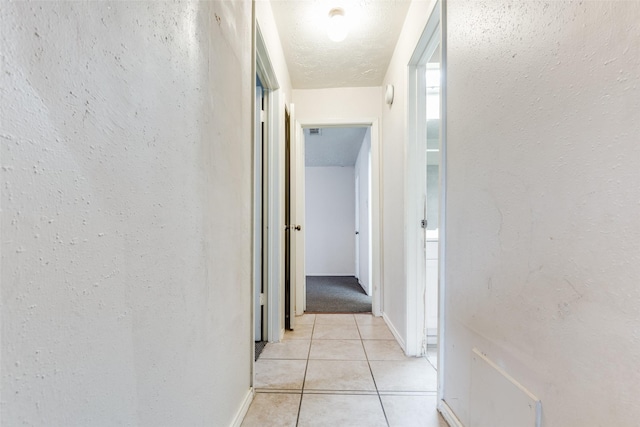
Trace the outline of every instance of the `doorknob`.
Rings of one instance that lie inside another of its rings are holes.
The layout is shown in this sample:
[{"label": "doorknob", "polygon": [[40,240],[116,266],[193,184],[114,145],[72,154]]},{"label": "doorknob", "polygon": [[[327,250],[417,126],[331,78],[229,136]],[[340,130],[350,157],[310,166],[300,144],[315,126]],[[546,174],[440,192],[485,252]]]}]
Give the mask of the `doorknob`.
[{"label": "doorknob", "polygon": [[296,225],[295,228],[296,230],[300,231],[302,227],[300,226],[302,225]]}]

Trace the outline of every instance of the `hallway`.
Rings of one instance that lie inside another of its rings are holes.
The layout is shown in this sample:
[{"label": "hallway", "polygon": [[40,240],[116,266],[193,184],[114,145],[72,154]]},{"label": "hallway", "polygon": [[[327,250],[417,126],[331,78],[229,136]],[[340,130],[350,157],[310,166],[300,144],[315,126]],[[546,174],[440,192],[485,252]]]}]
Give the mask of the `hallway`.
[{"label": "hallway", "polygon": [[442,427],[447,425],[436,412],[436,370],[426,359],[406,357],[382,318],[366,314],[306,314],[296,319],[297,330],[286,332],[283,342],[268,344],[255,365],[255,397],[242,425],[246,427],[259,426],[374,426],[407,427],[411,426]]},{"label": "hallway", "polygon": [[[9,426],[241,427],[254,425],[409,426],[413,415],[424,425],[438,425],[435,403],[451,426],[637,427],[640,416],[640,138],[640,1],[477,2],[470,0],[359,1],[356,8],[380,7],[405,14],[374,14],[382,24],[369,26],[376,38],[369,39],[354,26],[341,46],[347,60],[365,69],[364,75],[332,58],[319,58],[338,49],[323,28],[333,3],[301,20],[292,16],[297,8],[321,6],[322,1],[5,1],[0,8],[0,183],[0,425]],[[293,248],[303,248],[307,226],[303,216],[285,215],[285,193],[304,188],[304,178],[285,188],[287,151],[303,170],[302,128],[332,125],[371,126],[371,265],[372,311],[385,317],[305,315],[282,343],[270,345],[254,364],[255,309],[263,300],[271,342],[280,340],[287,316],[304,312],[304,292],[289,292],[301,288],[306,273],[301,252],[294,274],[286,282],[286,231],[295,225]],[[393,337],[412,355],[422,353],[422,291],[414,258],[422,260],[423,197],[413,197],[415,156],[423,139],[413,124],[427,115],[411,107],[423,91],[420,80],[424,37],[441,35],[439,206],[438,220],[439,314],[438,394],[434,372],[424,359],[405,359]],[[255,135],[262,114],[254,108],[256,73],[271,70],[265,84],[267,200],[263,210],[267,269],[256,270]],[[385,62],[372,68],[363,48],[380,53]],[[305,48],[300,60],[286,62],[289,45]],[[309,64],[332,65],[332,73],[307,73]],[[255,279],[262,272],[268,292],[256,292]],[[390,36],[381,25],[397,22],[398,36]],[[280,13],[291,16],[290,27],[281,26]],[[310,39],[285,33],[286,28],[310,35]]]}]

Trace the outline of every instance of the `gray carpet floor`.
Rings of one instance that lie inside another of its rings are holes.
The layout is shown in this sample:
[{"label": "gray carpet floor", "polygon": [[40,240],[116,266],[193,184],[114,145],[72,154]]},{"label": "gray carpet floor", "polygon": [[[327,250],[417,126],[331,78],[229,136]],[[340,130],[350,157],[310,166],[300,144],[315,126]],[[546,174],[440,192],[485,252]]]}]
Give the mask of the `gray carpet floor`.
[{"label": "gray carpet floor", "polygon": [[260,355],[264,349],[267,343],[266,341],[256,341],[255,344],[255,357],[254,361],[257,361]]},{"label": "gray carpet floor", "polygon": [[313,313],[354,313],[371,312],[371,297],[367,296],[355,277],[351,276],[306,276],[306,312]]}]

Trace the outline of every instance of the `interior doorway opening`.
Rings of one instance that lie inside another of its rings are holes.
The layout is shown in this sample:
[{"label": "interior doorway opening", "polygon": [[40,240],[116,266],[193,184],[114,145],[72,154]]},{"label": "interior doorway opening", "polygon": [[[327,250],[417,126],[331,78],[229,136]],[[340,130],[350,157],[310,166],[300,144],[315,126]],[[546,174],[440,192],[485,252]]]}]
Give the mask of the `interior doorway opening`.
[{"label": "interior doorway opening", "polygon": [[283,149],[280,143],[282,129],[280,108],[282,96],[259,26],[254,22],[255,49],[254,53],[255,67],[253,110],[253,180],[252,184],[253,196],[252,246],[253,260],[252,270],[253,286],[252,310],[253,324],[251,338],[255,344],[255,351],[252,360],[256,360],[265,343],[279,341],[283,322],[280,316],[282,309],[282,267],[280,263],[283,249],[282,222],[282,200],[283,196],[279,190],[282,180],[278,172],[282,167],[281,157]]},{"label": "interior doorway opening", "polygon": [[440,117],[441,65],[441,46],[438,42],[427,60],[424,77],[425,81],[426,127],[426,140],[424,152],[424,166],[426,170],[426,178],[423,186],[424,192],[425,243],[424,255],[425,259],[425,332],[426,356],[437,370],[438,320],[439,242],[439,221],[440,199],[440,166],[441,162],[440,149],[440,139],[441,121]]},{"label": "interior doorway opening", "polygon": [[266,224],[267,218],[265,207],[267,203],[266,175],[267,171],[265,160],[266,156],[265,131],[265,89],[260,77],[256,74],[255,112],[254,135],[254,162],[253,166],[254,172],[254,211],[253,215],[254,221],[253,240],[254,252],[253,256],[254,262],[253,270],[254,292],[254,340],[256,344],[255,351],[257,357],[262,349],[267,336],[267,328],[265,304],[266,300],[265,271],[266,264],[265,251],[267,244]]},{"label": "interior doorway opening", "polygon": [[426,356],[437,372],[438,408],[449,421],[444,398],[443,353],[444,308],[445,290],[444,276],[446,233],[446,83],[446,42],[445,1],[437,1],[409,63],[408,109],[407,187],[406,217],[407,229],[406,239],[407,267],[407,355]]},{"label": "interior doorway opening", "polygon": [[352,313],[372,311],[372,296],[371,187],[371,126],[333,126],[329,127],[308,127],[303,130],[305,153],[304,157],[305,183],[305,221],[306,225],[305,246],[306,296],[305,311],[315,313]]},{"label": "interior doorway opening", "polygon": [[[295,283],[291,285],[295,290],[295,313],[297,317],[305,313],[306,308],[306,246],[305,242],[307,233],[305,191],[305,129],[326,128],[369,128],[370,140],[370,200],[369,204],[370,220],[370,260],[371,311],[374,316],[382,316],[382,285],[381,280],[383,269],[381,253],[382,247],[381,225],[380,162],[380,143],[378,118],[346,117],[339,119],[313,118],[308,117],[303,120],[299,120],[292,115],[292,133],[296,161],[292,163],[292,175],[295,169],[295,196],[295,222],[300,229],[296,234],[295,264],[296,278]],[[350,239],[355,242],[355,229],[351,228]],[[355,180],[350,187],[355,194]]]}]

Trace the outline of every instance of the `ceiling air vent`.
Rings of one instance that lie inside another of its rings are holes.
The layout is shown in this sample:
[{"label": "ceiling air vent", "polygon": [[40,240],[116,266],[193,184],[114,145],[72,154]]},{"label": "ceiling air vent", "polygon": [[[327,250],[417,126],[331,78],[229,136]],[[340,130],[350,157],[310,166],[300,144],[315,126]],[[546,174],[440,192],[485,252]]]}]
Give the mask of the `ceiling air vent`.
[{"label": "ceiling air vent", "polygon": [[310,135],[321,135],[321,129],[319,128],[310,128],[309,131]]}]

